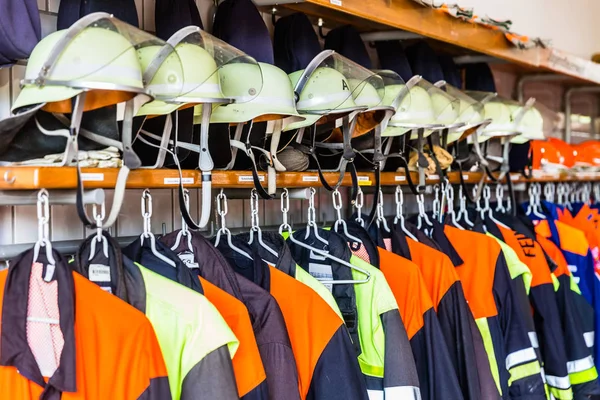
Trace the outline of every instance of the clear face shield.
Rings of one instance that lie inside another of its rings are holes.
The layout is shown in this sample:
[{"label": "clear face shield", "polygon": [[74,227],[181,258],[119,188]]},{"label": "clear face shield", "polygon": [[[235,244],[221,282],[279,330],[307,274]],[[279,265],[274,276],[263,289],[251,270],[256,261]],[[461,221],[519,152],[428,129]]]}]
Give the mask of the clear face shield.
[{"label": "clear face shield", "polygon": [[457,88],[445,82],[440,88],[455,98],[459,100],[459,114],[456,122],[460,125],[453,129],[450,129],[448,134],[447,143],[450,144],[464,139],[477,131],[477,128],[486,123],[484,113],[484,105]]},{"label": "clear face shield", "polygon": [[[164,46],[165,42],[106,13],[94,13],[83,17],[67,30],[55,32],[40,42],[38,50],[32,54],[23,83],[23,91],[15,105],[15,109],[26,103],[30,103],[33,96],[47,103],[45,109],[51,112],[67,113],[72,112],[70,99],[83,92],[88,92],[83,105],[84,111],[124,102],[140,94],[144,95],[146,102],[152,95],[143,81],[142,70],[138,56],[151,48],[159,49]],[[175,60],[179,73],[173,86],[181,85],[181,63]]]}]

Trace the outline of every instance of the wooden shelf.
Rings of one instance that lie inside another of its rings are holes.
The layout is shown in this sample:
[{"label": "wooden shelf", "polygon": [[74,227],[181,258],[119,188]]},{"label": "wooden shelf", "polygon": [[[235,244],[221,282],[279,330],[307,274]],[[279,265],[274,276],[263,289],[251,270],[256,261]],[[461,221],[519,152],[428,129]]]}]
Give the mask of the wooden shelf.
[{"label": "wooden shelf", "polygon": [[[284,14],[290,11],[302,12],[314,18],[323,18],[326,25],[352,24],[364,32],[399,30],[415,33],[428,38],[467,50],[467,54],[473,52],[486,55],[518,65],[526,72],[544,72],[560,74],[581,81],[578,83],[600,83],[600,65],[584,59],[553,48],[535,48],[526,50],[518,49],[508,42],[503,33],[476,24],[472,24],[452,17],[444,12],[419,5],[411,0],[306,0],[294,3],[290,3],[285,0],[277,8],[279,13]],[[277,0],[255,0],[258,5],[264,5],[265,11],[271,12],[271,5]]]},{"label": "wooden shelf", "polygon": [[[77,184],[76,169],[72,167],[1,167],[0,172],[0,190],[35,190],[44,188],[49,189],[75,189]],[[179,176],[177,170],[167,169],[158,170],[141,170],[131,171],[127,181],[127,188],[133,189],[154,188],[176,188],[179,182]],[[249,171],[213,171],[212,176],[213,188],[253,188],[252,176]],[[285,188],[321,187],[317,172],[287,172],[277,174],[277,188]],[[83,169],[83,177],[86,189],[100,188],[107,189],[114,188],[119,170],[111,168],[103,169]],[[531,181],[544,182],[559,181],[566,182],[589,181],[600,181],[600,174],[581,173],[577,175],[549,175],[537,177]],[[407,185],[406,179],[403,173],[385,172],[381,174],[381,184],[386,186]],[[201,188],[201,172],[196,170],[184,170],[183,175],[184,186],[190,188]],[[374,174],[369,172],[358,172],[359,185],[368,187],[375,185]],[[481,173],[463,173],[463,179],[468,183],[474,184],[479,182],[481,178]],[[448,177],[452,183],[460,183],[460,177],[458,172],[449,172]],[[336,182],[338,177],[338,173],[325,173],[326,180],[332,184]],[[513,182],[529,182],[524,178],[517,174],[511,174]],[[435,184],[441,181],[434,176],[427,179],[427,184]],[[350,174],[346,174],[343,185],[350,186],[351,182]],[[417,182],[417,175],[412,174],[413,181]],[[259,175],[266,180],[265,172]]]}]

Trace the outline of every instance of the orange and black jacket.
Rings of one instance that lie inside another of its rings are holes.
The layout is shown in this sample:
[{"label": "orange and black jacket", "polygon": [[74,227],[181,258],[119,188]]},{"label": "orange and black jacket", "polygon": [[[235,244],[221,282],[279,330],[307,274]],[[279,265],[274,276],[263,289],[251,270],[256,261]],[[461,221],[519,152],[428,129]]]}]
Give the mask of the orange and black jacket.
[{"label": "orange and black jacket", "polygon": [[[368,399],[366,386],[350,337],[342,319],[336,313],[319,295],[306,285],[280,270],[276,265],[284,262],[288,264],[294,262],[289,251],[280,250],[277,260],[273,259],[273,255],[264,250],[256,239],[250,246],[248,233],[232,237],[233,244],[252,256],[252,260],[236,252],[222,241],[218,248],[238,273],[271,293],[281,307],[288,331],[298,370],[300,398],[311,400],[364,400]],[[274,238],[265,238],[270,234],[264,231],[263,239],[273,243]],[[278,237],[278,233],[270,233]]]},{"label": "orange and black jacket", "polygon": [[[160,348],[152,326],[143,313],[100,288],[71,269],[59,253],[53,252],[56,265],[50,281],[57,283],[57,293],[60,316],[59,322],[64,342],[57,371],[50,377],[43,377],[28,343],[26,328],[28,305],[29,285],[33,261],[33,249],[11,259],[9,269],[0,272],[0,308],[2,312],[0,328],[0,399],[13,400],[85,400],[124,399],[155,400],[171,399],[167,373]],[[46,264],[44,255],[40,253],[39,262]],[[44,265],[44,274],[48,274],[48,268]]]},{"label": "orange and black jacket", "polygon": [[519,258],[529,269],[532,275],[529,297],[534,319],[536,335],[532,338],[532,344],[540,351],[547,383],[552,393],[557,395],[560,390],[568,390],[571,386],[567,367],[568,363],[565,340],[558,303],[550,268],[542,248],[535,238],[535,234],[527,229],[518,218],[508,215],[496,214],[497,219],[507,225],[503,226],[496,224],[488,218],[486,222],[489,232],[507,244],[515,251]]},{"label": "orange and black jacket", "polygon": [[[489,335],[489,344],[492,348],[487,351],[491,361],[496,360],[497,368],[497,383],[504,399],[546,399],[544,382],[539,369],[539,362],[529,336],[529,330],[523,312],[522,300],[517,294],[499,243],[493,238],[478,232],[466,231],[445,224],[443,232],[464,262],[456,270],[465,289],[465,296],[482,333]],[[537,371],[533,365],[537,365]]]},{"label": "orange and black jacket", "polygon": [[[237,274],[220,252],[205,238],[197,232],[191,232],[192,252],[188,247],[187,240],[183,240],[174,251],[181,259],[185,261],[188,267],[204,279],[242,302],[248,311],[254,332],[254,334],[266,376],[266,385],[262,383],[243,395],[242,400],[262,400],[268,394],[269,400],[278,400],[282,398],[293,400],[301,399],[298,387],[298,373],[290,340],[281,309],[271,294],[252,282]],[[178,230],[161,238],[160,242],[172,247],[176,243]]]},{"label": "orange and black jacket", "polygon": [[437,245],[432,242],[426,244],[415,241],[405,235],[398,224],[392,228],[392,233],[386,234],[380,231],[377,241],[379,245],[385,248],[391,247],[392,252],[416,264],[420,269],[424,284],[432,300],[433,308],[437,315],[442,335],[444,338],[451,362],[461,388],[464,399],[498,399],[499,395],[491,376],[484,349],[470,310],[466,301],[461,283],[450,258],[437,249]]},{"label": "orange and black jacket", "polygon": [[411,261],[381,247],[376,245],[367,231],[354,221],[347,221],[349,234],[360,239],[361,243],[352,242],[350,247],[353,253],[382,271],[396,299],[411,347],[417,369],[422,399],[426,400],[459,399],[464,399],[450,356],[443,333],[430,296],[419,267]]}]

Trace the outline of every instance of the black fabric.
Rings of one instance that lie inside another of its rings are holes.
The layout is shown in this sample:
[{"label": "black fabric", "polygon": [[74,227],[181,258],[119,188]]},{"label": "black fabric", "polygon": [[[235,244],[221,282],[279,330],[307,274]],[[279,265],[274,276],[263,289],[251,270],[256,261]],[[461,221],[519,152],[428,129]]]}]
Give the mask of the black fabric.
[{"label": "black fabric", "polygon": [[[578,360],[583,359],[592,355],[591,349],[587,347],[585,340],[582,339],[586,330],[581,313],[577,311],[578,304],[576,297],[583,298],[570,289],[570,277],[566,275],[562,275],[557,278],[560,285],[556,293],[557,304],[561,319],[564,331],[565,345],[566,353],[568,360]],[[600,395],[600,386],[597,379],[592,381],[580,384],[572,385],[574,397],[576,400],[589,398],[590,395]],[[585,307],[593,314],[589,304]]]},{"label": "black fabric", "polygon": [[372,63],[363,41],[357,29],[350,25],[346,25],[335,28],[329,31],[325,39],[324,48],[333,50],[351,60],[368,69],[372,69]]},{"label": "black fabric", "polygon": [[41,39],[41,29],[40,14],[38,8],[38,4],[36,0],[2,0],[0,3],[0,36],[0,66],[11,64],[20,59],[27,59],[35,46]]},{"label": "black fabric", "polygon": [[213,35],[251,56],[257,61],[272,64],[274,63],[274,59],[273,48],[269,32],[260,13],[251,0],[225,0],[218,6],[213,25]]},{"label": "black fabric", "polygon": [[170,248],[158,240],[156,240],[156,248],[158,252],[172,261],[176,264],[175,268],[157,257],[152,251],[150,244],[150,238],[145,238],[142,245],[140,239],[136,239],[129,245],[123,249],[123,254],[135,262],[154,272],[171,280],[179,283],[199,293],[203,294],[203,290],[199,281],[192,270],[190,270]]},{"label": "black fabric", "polygon": [[313,58],[318,55],[321,50],[321,46],[312,24],[306,15],[301,13],[296,13],[279,18],[275,24],[274,35],[274,55],[275,65],[284,71],[289,74],[306,68]]},{"label": "black fabric", "polygon": [[181,390],[181,400],[190,400],[197,399],[200,393],[208,399],[212,399],[235,400],[239,399],[235,382],[233,369],[230,352],[227,346],[222,346],[207,354],[202,360],[192,367],[183,380]]},{"label": "black fabric", "polygon": [[166,41],[176,32],[182,28],[192,25],[204,29],[197,5],[194,0],[156,0],[155,7],[155,24],[156,36]]},{"label": "black fabric", "polygon": [[378,56],[380,62],[381,68],[391,70],[399,74],[404,81],[406,82],[411,79],[414,75],[403,48],[400,41],[379,41],[375,43]]},{"label": "black fabric", "polygon": [[61,0],[59,6],[57,22],[57,29],[60,30],[69,28],[74,23],[81,18],[89,14],[97,12],[105,12],[113,15],[120,20],[139,28],[138,14],[134,0]]},{"label": "black fabric", "polygon": [[423,314],[423,326],[410,340],[413,355],[415,359],[420,385],[422,399],[460,399],[464,398],[457,380],[456,375],[452,373],[453,367],[440,325],[436,313],[432,307]]},{"label": "black fabric", "polygon": [[[357,399],[368,400],[367,389],[365,380],[362,374],[349,336],[346,329],[342,324],[333,336],[321,354],[313,372],[313,378],[307,394],[306,400],[329,399]],[[348,376],[348,371],[351,371],[352,375]],[[347,366],[353,366],[353,368],[347,368]]]},{"label": "black fabric", "polygon": [[[487,356],[483,350],[484,366],[487,366],[487,371],[480,368],[476,352],[478,348],[484,349],[482,338],[475,336],[473,326],[478,333],[474,319],[465,297],[461,282],[457,280],[446,292],[440,301],[437,308],[437,315],[441,332],[445,339],[449,355],[458,378],[465,399],[475,400],[481,398],[489,398],[482,395],[486,393],[482,389],[481,380],[487,376],[492,377]],[[494,389],[495,385],[492,379]]]},{"label": "black fabric", "polygon": [[[6,125],[12,125],[12,129],[7,126],[3,126],[8,120],[0,120],[0,161],[12,162],[29,160],[43,157],[50,154],[63,153],[68,139],[62,136],[49,136],[42,133],[36,125],[36,119],[43,128],[50,131],[69,128],[56,119],[51,113],[37,109],[27,116],[27,121],[22,125],[23,121],[15,121]],[[84,112],[82,116],[81,128],[118,141],[120,137],[119,129],[116,119],[116,106],[108,106],[100,109]],[[78,139],[79,150],[83,151],[98,150],[105,148],[106,146],[98,144],[80,135]]]},{"label": "black fabric", "polygon": [[488,64],[484,63],[468,64],[465,69],[465,86],[466,90],[482,91],[489,92],[496,92],[496,87],[493,75]]},{"label": "black fabric", "polygon": [[[432,239],[430,239],[433,243],[428,243],[427,239],[426,239],[421,236],[418,237],[419,241],[426,244],[432,248],[436,248],[441,251],[449,257],[455,267],[461,266],[464,262],[455,248],[444,232],[443,226],[444,225],[434,218],[430,218],[433,225]],[[410,231],[414,232],[411,226]]]},{"label": "black fabric", "polygon": [[139,396],[137,400],[165,400],[171,398],[170,386],[169,384],[168,377],[160,377],[151,379],[148,388]]},{"label": "black fabric", "polygon": [[[34,250],[31,249],[10,260],[5,286],[1,320],[2,329],[0,335],[0,366],[15,367],[22,376],[44,388],[39,400],[60,400],[62,392],[77,392],[76,372],[75,335],[74,329],[75,319],[75,290],[72,272],[64,258],[54,250],[52,254],[56,262],[54,271],[51,277],[51,281],[56,281],[58,288],[58,306],[60,310],[59,325],[64,341],[64,346],[61,353],[58,367],[52,377],[46,383],[28,343],[26,328],[28,301],[29,285],[33,262]],[[43,264],[45,275],[48,262],[45,256],[45,249],[41,248],[37,261]]]},{"label": "black fabric", "polygon": [[138,266],[131,260],[124,255],[122,259],[123,263],[124,281],[127,289],[128,297],[128,303],[146,315],[146,304],[147,296],[145,284],[143,276]]},{"label": "black fabric", "polygon": [[425,41],[419,41],[419,42],[411,46],[406,49],[406,54],[411,67],[412,72],[416,75],[420,75],[426,80],[432,83],[435,83],[441,80],[444,80],[444,75],[435,52]]},{"label": "black fabric", "polygon": [[[499,392],[491,371],[489,359],[485,349],[481,333],[472,315],[469,322],[473,339],[473,344],[472,348],[475,356],[475,363],[469,366],[469,367],[477,373],[479,380],[469,380],[468,385],[475,390],[476,386],[479,385],[482,399],[500,400],[502,397]],[[479,397],[469,397],[474,399]]]},{"label": "black fabric", "polygon": [[456,65],[454,61],[454,57],[450,55],[440,54],[438,57],[439,64],[442,70],[445,81],[451,85],[459,89],[462,89],[463,85],[462,77],[457,65]]},{"label": "black fabric", "polygon": [[530,141],[522,144],[512,144],[510,149],[509,156],[509,162],[510,172],[516,172],[525,173],[526,169],[530,167],[532,161],[530,157]]},{"label": "black fabric", "polygon": [[[104,289],[115,295],[126,302],[128,302],[128,297],[123,268],[123,257],[120,246],[110,235],[107,231],[102,230],[102,234],[108,243],[108,258],[106,258],[103,252],[103,246],[102,242],[97,240],[97,234],[92,234],[82,242],[74,256],[74,262],[70,264],[77,272],[89,279],[90,279],[90,267],[107,266],[110,268],[110,279],[106,281],[93,281]],[[90,260],[91,246],[94,241],[96,242],[95,254]]]}]

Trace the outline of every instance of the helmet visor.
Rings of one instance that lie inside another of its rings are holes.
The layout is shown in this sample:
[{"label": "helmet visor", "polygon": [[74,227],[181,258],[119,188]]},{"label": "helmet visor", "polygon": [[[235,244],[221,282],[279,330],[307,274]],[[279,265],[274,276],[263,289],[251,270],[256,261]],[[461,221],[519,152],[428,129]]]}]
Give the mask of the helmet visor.
[{"label": "helmet visor", "polygon": [[261,69],[257,62],[251,57],[239,50],[195,26],[189,26],[178,31],[167,42],[174,47],[185,66],[184,84],[179,100],[188,103],[203,103],[222,102],[223,98],[239,103],[251,101],[259,94],[262,89],[263,79]]},{"label": "helmet visor", "polygon": [[[142,67],[139,59],[146,51],[155,52],[160,50],[166,43],[152,35],[128,24],[106,13],[99,12],[87,15],[76,22],[49,47],[43,56],[45,60],[39,70],[33,69],[28,70],[24,82],[26,84],[53,85],[84,89],[144,91],[142,87]],[[176,56],[172,61],[174,65],[173,88],[169,90],[173,93],[179,93],[182,82],[182,65]]]},{"label": "helmet visor", "polygon": [[410,103],[410,91],[401,77],[396,72],[389,70],[379,70],[375,71],[383,80],[385,89],[385,93],[381,105],[393,107],[396,112],[399,109],[401,104],[405,107],[409,107]]},{"label": "helmet visor", "polygon": [[447,83],[443,84],[440,88],[459,101],[459,113],[457,121],[463,123],[464,125],[455,129],[456,132],[463,132],[471,128],[480,124],[484,121],[484,108],[482,104],[462,91]]},{"label": "helmet visor", "polygon": [[358,110],[378,106],[382,102],[385,91],[383,79],[373,72],[330,50],[325,50],[314,58],[305,70],[295,73],[290,76],[294,85],[294,90],[298,98],[297,108],[300,113],[317,114]]}]

